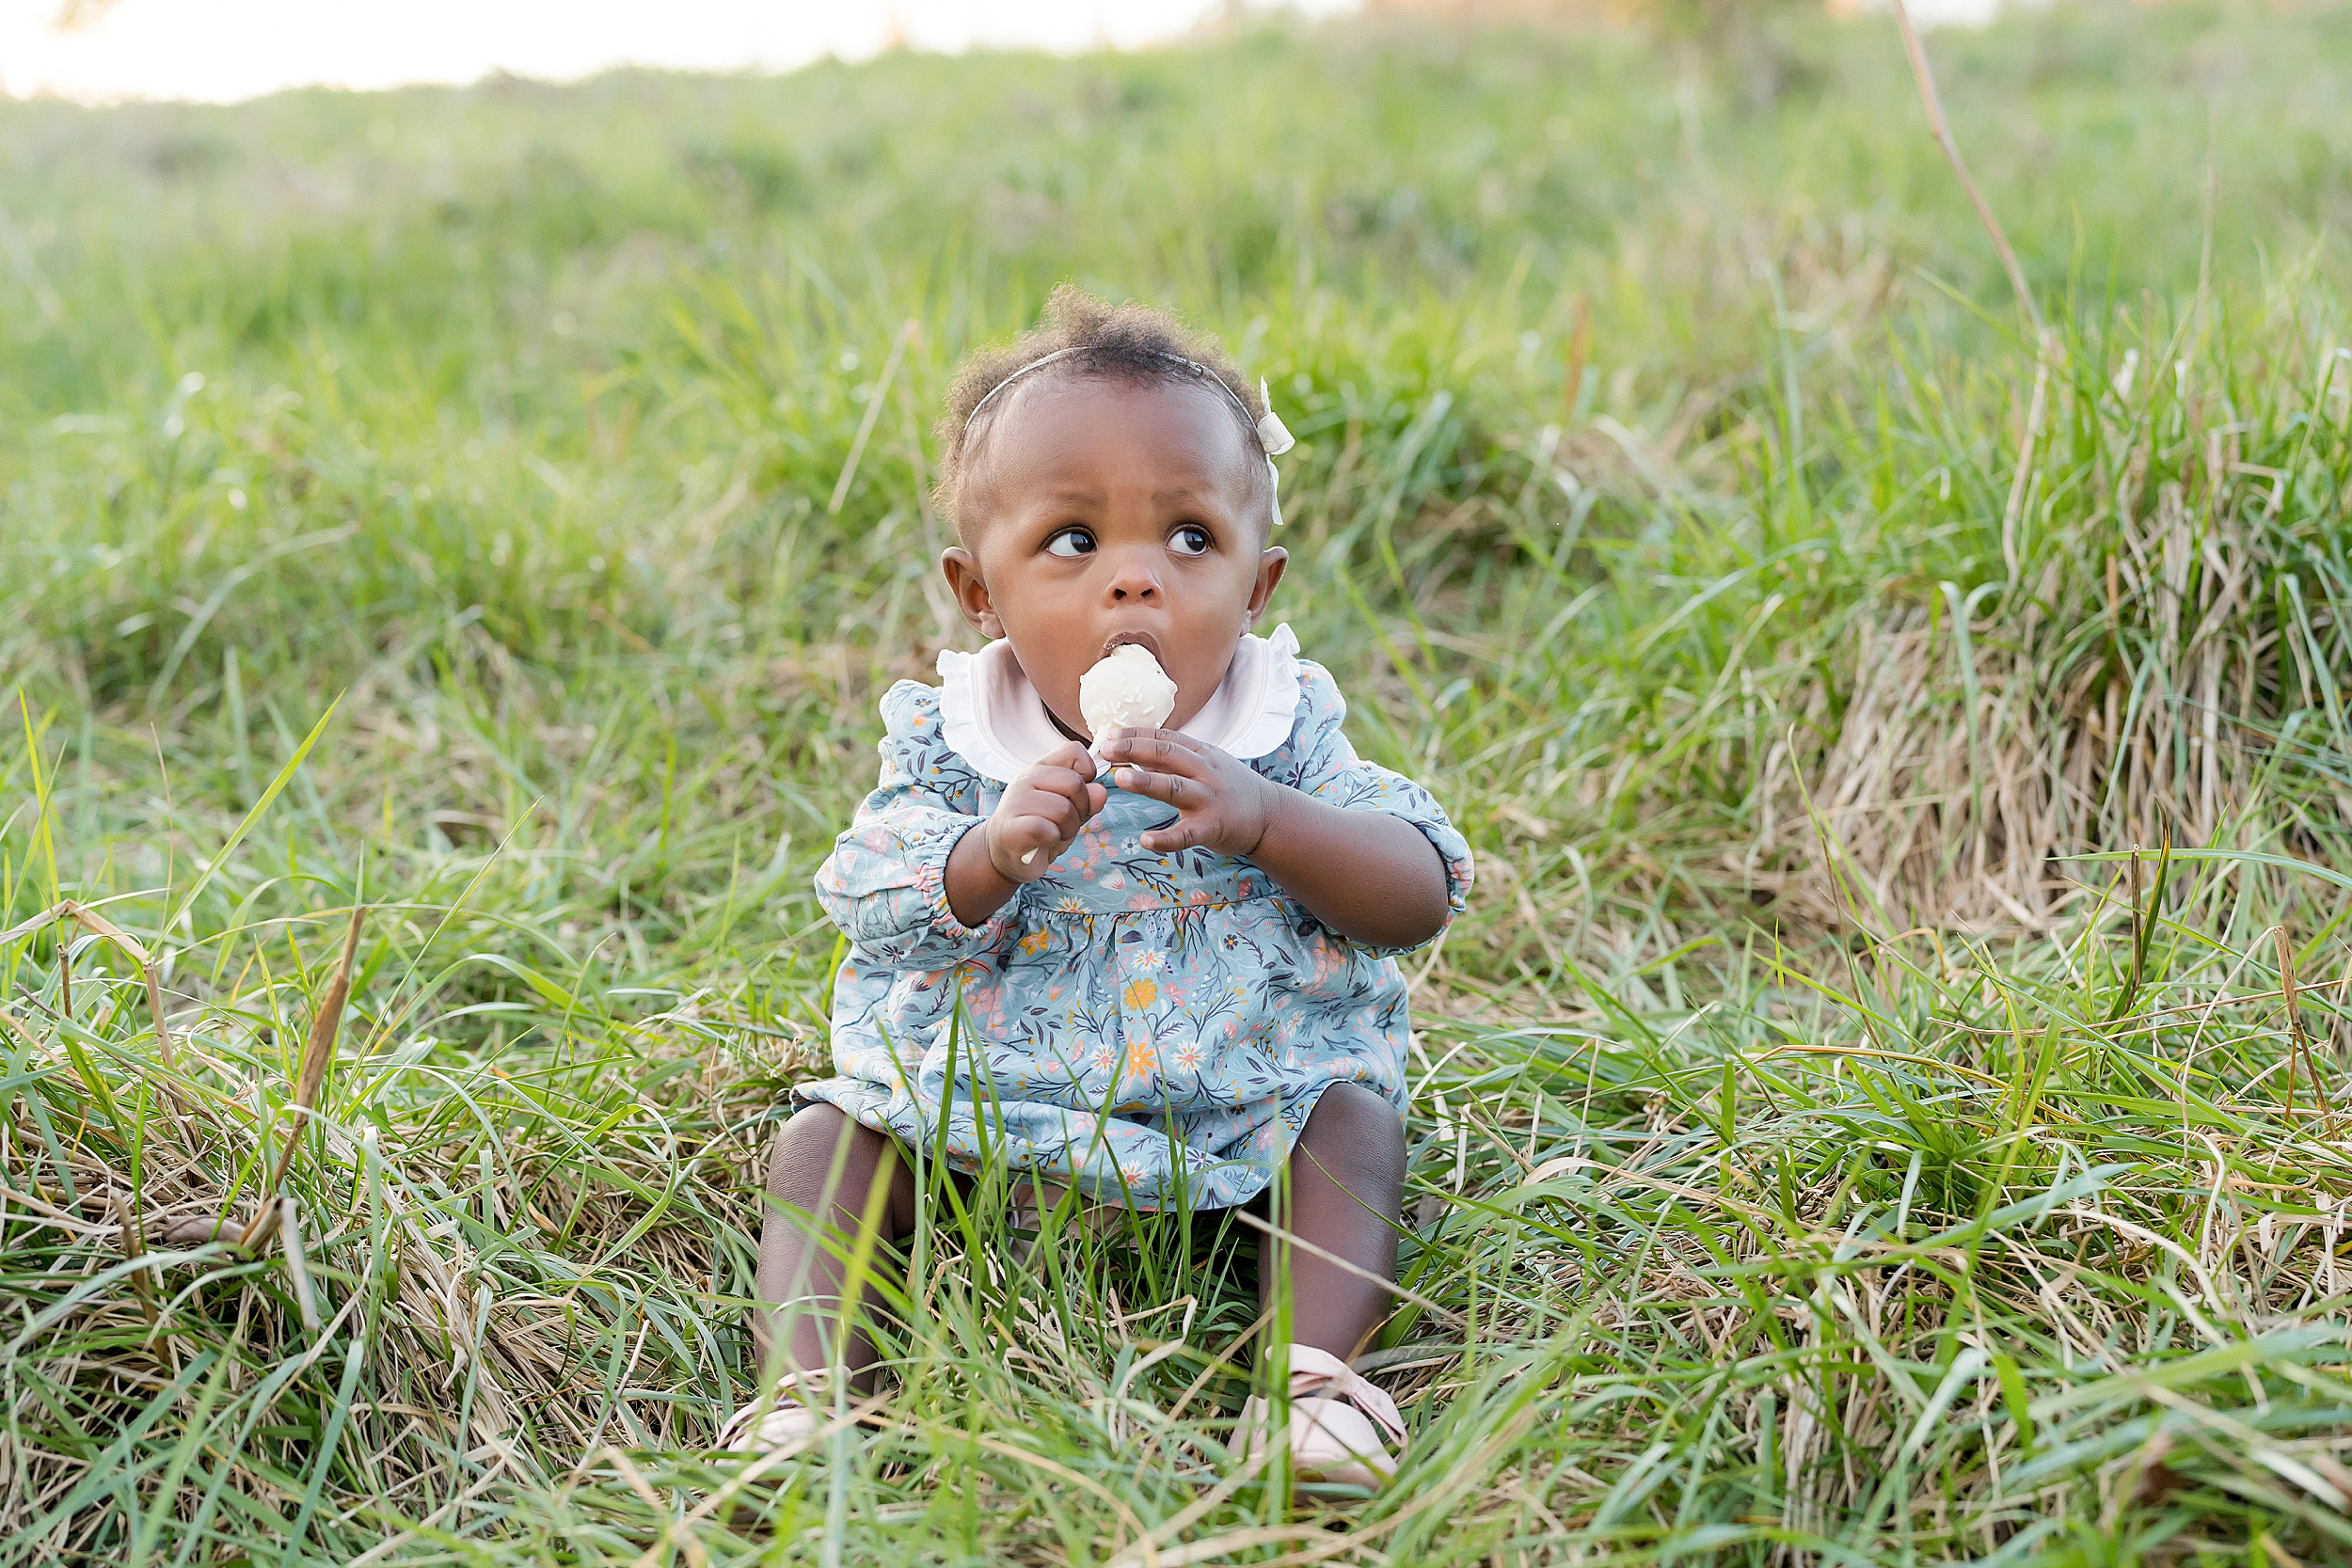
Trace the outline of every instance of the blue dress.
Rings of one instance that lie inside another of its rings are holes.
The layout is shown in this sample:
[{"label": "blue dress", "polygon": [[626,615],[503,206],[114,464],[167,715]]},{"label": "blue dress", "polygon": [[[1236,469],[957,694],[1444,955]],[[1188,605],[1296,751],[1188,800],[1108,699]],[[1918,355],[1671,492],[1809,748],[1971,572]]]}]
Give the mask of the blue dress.
[{"label": "blue dress", "polygon": [[[1257,1195],[1283,1162],[1323,1089],[1336,1082],[1366,1085],[1403,1112],[1406,1105],[1407,994],[1397,954],[1331,933],[1249,861],[1200,848],[1161,855],[1142,848],[1138,835],[1173,818],[1166,804],[1119,789],[1054,867],[977,928],[959,922],[946,899],[943,872],[953,845],[994,810],[1010,767],[980,744],[986,770],[949,743],[941,689],[908,680],[884,694],[881,778],[815,879],[818,895],[850,944],[834,982],[831,1020],[834,1075],[796,1090],[972,1172],[998,1161],[1104,1201],[1141,1208],[1236,1206]],[[1286,734],[1277,713],[1272,749],[1246,761],[1263,776],[1340,807],[1401,816],[1426,834],[1445,863],[1451,913],[1461,910],[1473,876],[1469,847],[1430,795],[1408,778],[1359,758],[1343,733],[1345,705],[1327,671],[1283,656],[1295,696]]]}]

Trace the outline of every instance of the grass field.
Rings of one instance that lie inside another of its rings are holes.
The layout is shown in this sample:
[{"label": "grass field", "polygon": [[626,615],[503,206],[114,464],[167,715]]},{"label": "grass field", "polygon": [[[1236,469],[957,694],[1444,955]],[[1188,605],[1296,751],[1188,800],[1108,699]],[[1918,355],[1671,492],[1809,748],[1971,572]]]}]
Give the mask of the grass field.
[{"label": "grass field", "polygon": [[[761,81],[653,77],[104,111],[0,103],[0,1560],[15,1562],[1057,1563],[2303,1563],[2352,1560],[2352,10],[2088,5],[1931,40],[1954,125],[2053,325],[2041,356],[1923,120],[1891,25],[1770,23],[1726,53],[1630,32],[1257,31],[1133,57],[885,59]],[[1020,326],[1058,278],[1178,306],[1267,377],[1293,430],[1282,614],[1351,691],[1358,746],[1428,781],[1472,839],[1480,890],[1418,979],[1407,1304],[1375,1356],[1417,1433],[1403,1476],[1377,1498],[1298,1496],[1225,1452],[1252,1367],[1251,1238],[1205,1215],[1015,1261],[997,1193],[932,1203],[900,1271],[885,1395],[791,1462],[742,1473],[699,1448],[754,1388],[743,1323],[759,1163],[792,1081],[819,1069],[833,938],[808,879],[871,774],[877,693],[967,637],[932,578],[930,412],[965,348]],[[263,1229],[249,1251],[207,1239],[223,1210]]]}]

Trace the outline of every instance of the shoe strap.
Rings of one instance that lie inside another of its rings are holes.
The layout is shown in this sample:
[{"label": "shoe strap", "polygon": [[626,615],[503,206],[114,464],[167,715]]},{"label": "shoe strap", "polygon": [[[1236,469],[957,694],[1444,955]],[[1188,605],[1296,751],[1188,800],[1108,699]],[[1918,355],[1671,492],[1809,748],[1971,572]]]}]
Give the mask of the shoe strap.
[{"label": "shoe strap", "polygon": [[811,1400],[822,1400],[830,1384],[830,1372],[818,1368],[808,1372],[788,1371],[780,1375],[771,1386],[769,1396],[739,1408],[722,1430],[721,1438],[725,1441],[776,1409],[791,1403],[813,1410],[818,1408]]},{"label": "shoe strap", "polygon": [[777,1402],[810,1403],[811,1398],[823,1399],[830,1387],[832,1376],[830,1370],[820,1368],[804,1371],[787,1371],[779,1375],[771,1389]]},{"label": "shoe strap", "polygon": [[1291,1399],[1316,1397],[1344,1400],[1372,1418],[1394,1441],[1402,1445],[1407,1433],[1392,1398],[1336,1356],[1319,1348],[1293,1343],[1289,1348]]}]

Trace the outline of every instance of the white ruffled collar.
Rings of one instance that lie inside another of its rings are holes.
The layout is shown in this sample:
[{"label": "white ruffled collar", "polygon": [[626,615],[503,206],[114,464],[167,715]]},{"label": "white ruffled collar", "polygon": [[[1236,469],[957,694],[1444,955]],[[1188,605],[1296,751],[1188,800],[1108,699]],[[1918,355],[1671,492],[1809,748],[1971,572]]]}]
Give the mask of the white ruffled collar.
[{"label": "white ruffled collar", "polygon": [[[941,712],[946,743],[981,775],[1009,784],[1039,758],[1068,742],[1020,668],[1009,641],[998,639],[975,655],[943,649],[936,664],[942,682]],[[1216,746],[1244,761],[1264,755],[1283,745],[1294,726],[1301,692],[1296,638],[1286,623],[1266,638],[1244,634],[1218,691],[1178,732]]]}]

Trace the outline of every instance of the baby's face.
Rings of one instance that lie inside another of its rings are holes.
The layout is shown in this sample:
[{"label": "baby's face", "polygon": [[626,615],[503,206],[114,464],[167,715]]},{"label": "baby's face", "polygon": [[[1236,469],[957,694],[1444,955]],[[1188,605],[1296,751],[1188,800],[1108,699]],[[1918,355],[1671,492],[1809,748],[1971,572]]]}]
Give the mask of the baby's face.
[{"label": "baby's face", "polygon": [[1115,645],[1132,641],[1149,649],[1179,689],[1168,727],[1179,727],[1200,710],[1223,680],[1240,638],[1262,610],[1284,566],[1286,552],[1263,547],[1270,500],[1265,465],[1216,389],[1175,381],[1140,383],[1060,375],[1013,389],[964,478],[958,507],[969,546],[946,550],[941,562],[967,619],[987,637],[1009,639],[1025,673],[1065,732],[1086,737],[1079,704],[1079,678]]}]

